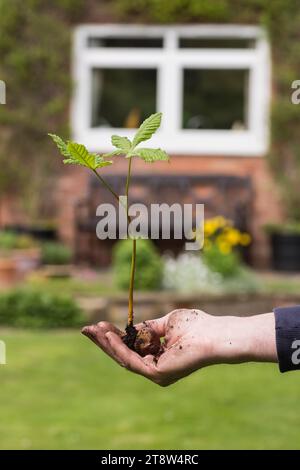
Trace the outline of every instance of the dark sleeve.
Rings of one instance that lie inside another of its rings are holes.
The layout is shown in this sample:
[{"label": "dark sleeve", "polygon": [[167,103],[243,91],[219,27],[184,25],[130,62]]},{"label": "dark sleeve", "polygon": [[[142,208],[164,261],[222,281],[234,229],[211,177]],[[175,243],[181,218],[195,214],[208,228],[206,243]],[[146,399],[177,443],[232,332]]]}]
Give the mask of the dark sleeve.
[{"label": "dark sleeve", "polygon": [[279,368],[281,372],[285,372],[293,370],[300,370],[300,305],[290,307],[280,307],[274,309],[275,319],[276,339],[276,343]]}]

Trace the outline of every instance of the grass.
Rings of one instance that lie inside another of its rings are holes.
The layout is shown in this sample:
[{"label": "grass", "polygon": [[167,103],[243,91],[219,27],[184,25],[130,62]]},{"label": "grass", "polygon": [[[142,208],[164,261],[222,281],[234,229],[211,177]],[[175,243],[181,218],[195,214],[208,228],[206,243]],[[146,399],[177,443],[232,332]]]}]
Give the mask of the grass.
[{"label": "grass", "polygon": [[[20,286],[26,288],[53,293],[61,292],[71,296],[80,296],[89,297],[113,295],[121,291],[116,288],[112,274],[109,270],[101,273],[94,273],[93,278],[79,277],[81,276],[66,278],[44,278],[37,273],[29,276],[27,280],[22,282]],[[255,276],[249,277],[248,284],[252,282],[253,285],[250,289],[257,290],[262,294],[279,295],[298,295],[300,291],[300,274],[295,274],[271,272],[265,273],[255,273]],[[228,282],[224,292],[233,292],[237,293],[245,291],[245,285],[245,280],[236,279]],[[250,288],[248,285],[246,291]]]},{"label": "grass", "polygon": [[[66,278],[45,278],[37,274],[33,274],[26,280],[18,284],[16,287],[32,289],[36,291],[46,292],[52,294],[62,293],[72,297],[100,297],[112,296],[121,292],[116,288],[110,271],[96,275],[90,279],[74,277]],[[298,295],[300,291],[300,276],[276,275],[263,274],[259,273],[256,276],[254,291],[256,287],[259,293],[273,295]],[[243,283],[239,289],[239,280],[227,282],[227,287],[224,293],[237,293],[245,291]],[[9,288],[0,286],[0,294]],[[248,285],[246,292],[250,289]]]},{"label": "grass", "polygon": [[91,297],[105,295],[110,295],[117,292],[110,275],[98,275],[94,278],[90,279],[78,278],[44,278],[38,275],[29,277],[28,280],[22,283],[22,287],[27,287],[31,289],[53,293],[60,292],[72,296],[84,296]]},{"label": "grass", "polygon": [[33,332],[1,329],[0,338],[7,343],[7,366],[0,366],[0,449],[210,449],[214,448],[283,449],[300,447],[300,417],[299,400],[300,374],[295,373],[280,375],[276,365],[255,364],[236,366],[216,366],[199,372],[169,388],[162,389],[140,377],[135,376],[116,365],[91,343],[76,331]]},{"label": "grass", "polygon": [[300,291],[300,278],[299,274],[273,274],[262,277],[262,281],[263,291],[270,294],[297,295],[299,295]]}]

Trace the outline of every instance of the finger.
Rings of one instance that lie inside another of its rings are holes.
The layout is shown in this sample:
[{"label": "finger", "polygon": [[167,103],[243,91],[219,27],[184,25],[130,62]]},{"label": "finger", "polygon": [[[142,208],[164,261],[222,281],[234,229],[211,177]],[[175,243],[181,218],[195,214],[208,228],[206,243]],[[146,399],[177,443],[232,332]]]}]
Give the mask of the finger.
[{"label": "finger", "polygon": [[115,333],[120,336],[124,333],[121,330],[111,323],[104,321],[100,321],[102,322],[97,323],[97,327],[101,329],[101,331],[106,332],[111,331]]},{"label": "finger", "polygon": [[144,376],[152,380],[153,372],[151,366],[143,361],[143,360],[138,354],[131,350],[124,344],[122,340],[119,336],[112,332],[107,332],[106,337],[109,342],[114,355],[114,359],[122,366],[126,368],[131,371]]},{"label": "finger", "polygon": [[121,331],[113,325],[107,322],[100,322],[96,325],[91,325],[83,328],[82,333],[86,336],[106,353],[111,357],[113,357],[113,353],[111,349],[110,344],[105,335],[108,331],[112,331],[121,336]]},{"label": "finger", "polygon": [[82,330],[82,334],[83,334],[89,339],[97,346],[103,351],[109,355],[111,357],[112,353],[110,349],[110,346],[107,340],[104,335],[101,338],[101,334],[96,332],[96,325],[93,325],[86,327]]},{"label": "finger", "polygon": [[121,336],[123,334],[122,333],[117,327],[110,323],[103,321],[93,325],[85,326],[82,330],[82,334],[97,339],[98,335],[102,336],[102,333],[105,333],[109,331],[112,331],[117,334]]}]

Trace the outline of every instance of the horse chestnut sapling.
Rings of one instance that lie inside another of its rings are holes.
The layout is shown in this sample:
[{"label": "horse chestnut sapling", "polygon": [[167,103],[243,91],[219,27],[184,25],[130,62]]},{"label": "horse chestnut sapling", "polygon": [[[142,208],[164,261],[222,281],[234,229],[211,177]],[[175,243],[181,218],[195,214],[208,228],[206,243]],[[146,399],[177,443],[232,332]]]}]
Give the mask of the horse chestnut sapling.
[{"label": "horse chestnut sapling", "polygon": [[[84,166],[90,169],[100,181],[119,203],[120,197],[98,172],[99,169],[113,164],[113,161],[106,159],[121,155],[128,159],[128,168],[125,192],[126,198],[126,205],[123,207],[126,212],[127,222],[127,232],[129,237],[128,226],[131,221],[128,209],[128,202],[130,183],[132,163],[134,157],[140,158],[147,163],[153,163],[156,161],[169,161],[169,155],[159,148],[143,148],[137,147],[140,143],[150,139],[160,126],[162,115],[161,113],[155,113],[148,117],[141,125],[137,131],[132,141],[125,137],[116,135],[112,135],[111,139],[112,145],[116,148],[112,152],[102,155],[89,152],[84,145],[70,141],[66,142],[58,136],[54,134],[49,134],[57,146],[64,159],[64,164],[74,164]],[[132,258],[131,262],[128,307],[128,317],[124,335],[122,337],[124,343],[131,349],[135,351],[142,356],[146,356],[147,354],[158,355],[161,347],[160,340],[151,327],[145,326],[138,330],[134,327],[133,299],[136,258],[136,246],[137,240],[132,237]]]}]

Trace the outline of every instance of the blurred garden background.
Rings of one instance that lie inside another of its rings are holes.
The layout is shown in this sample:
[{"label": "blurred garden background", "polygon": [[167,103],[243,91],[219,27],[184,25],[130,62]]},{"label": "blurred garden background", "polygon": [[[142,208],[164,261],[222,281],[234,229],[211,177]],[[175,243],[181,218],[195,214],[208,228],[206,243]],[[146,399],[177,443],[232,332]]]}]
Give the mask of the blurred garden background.
[{"label": "blurred garden background", "polygon": [[[0,107],[0,339],[6,343],[7,365],[0,365],[0,449],[126,449],[299,448],[298,375],[281,376],[275,365],[214,366],[164,390],[119,368],[79,334],[82,325],[106,319],[124,327],[126,321],[131,245],[127,240],[98,240],[96,236],[96,207],[102,202],[112,202],[98,185],[98,181],[83,168],[66,168],[47,134],[51,132],[80,141],[90,149],[101,153],[110,149],[109,135],[117,128],[121,135],[134,130],[151,112],[162,111],[165,119],[157,142],[171,154],[171,164],[161,163],[154,167],[134,163],[132,203],[205,203],[204,248],[198,252],[185,252],[182,240],[138,240],[135,309],[136,320],[154,318],[180,307],[199,308],[216,315],[248,315],[269,312],[274,306],[300,303],[300,213],[299,209],[300,107],[291,103],[292,84],[300,70],[300,6],[296,0],[175,0],[0,0],[0,79],[6,83],[6,104]],[[105,177],[120,195],[126,181],[125,162],[119,156],[113,171],[104,168]]]}]

